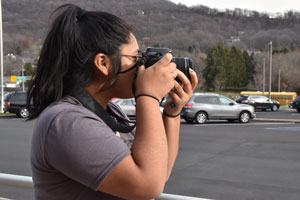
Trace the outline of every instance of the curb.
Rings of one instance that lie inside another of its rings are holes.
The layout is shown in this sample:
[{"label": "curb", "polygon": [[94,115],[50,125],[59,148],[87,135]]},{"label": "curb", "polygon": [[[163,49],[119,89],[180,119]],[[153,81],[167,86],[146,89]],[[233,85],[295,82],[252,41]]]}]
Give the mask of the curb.
[{"label": "curb", "polygon": [[262,121],[277,122],[291,122],[300,123],[300,120],[294,119],[277,119],[263,118],[255,118],[252,120],[257,121]]}]

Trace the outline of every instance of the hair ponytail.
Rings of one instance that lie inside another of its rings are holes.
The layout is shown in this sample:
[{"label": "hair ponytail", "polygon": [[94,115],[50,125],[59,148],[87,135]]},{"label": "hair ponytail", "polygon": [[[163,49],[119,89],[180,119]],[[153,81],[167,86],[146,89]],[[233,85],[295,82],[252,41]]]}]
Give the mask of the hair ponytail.
[{"label": "hair ponytail", "polygon": [[[129,26],[124,21],[113,15],[102,12],[87,12],[77,6],[71,4],[67,4],[56,9],[51,16],[55,15],[56,17],[46,38],[40,53],[40,57],[38,61],[36,74],[33,76],[33,80],[28,92],[27,105],[32,102],[30,119],[36,118],[49,105],[67,95],[75,88],[85,85],[90,79],[93,73],[93,59],[96,54],[101,52],[113,57],[115,55],[119,53],[121,45],[128,43],[129,37],[131,30]],[[115,66],[115,72],[119,70],[119,66]]]}]

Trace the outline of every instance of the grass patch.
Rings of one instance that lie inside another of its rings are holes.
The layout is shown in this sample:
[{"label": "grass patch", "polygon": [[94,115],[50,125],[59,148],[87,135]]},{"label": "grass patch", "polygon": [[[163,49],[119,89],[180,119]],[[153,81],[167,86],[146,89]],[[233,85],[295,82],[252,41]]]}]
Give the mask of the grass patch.
[{"label": "grass patch", "polygon": [[12,113],[0,113],[0,117],[3,116],[14,116],[16,114]]},{"label": "grass patch", "polygon": [[221,95],[225,96],[231,99],[236,100],[240,95],[240,93],[238,92],[215,92]]},{"label": "grass patch", "polygon": [[233,100],[236,100],[240,95],[240,93],[238,92],[229,92],[217,91],[214,91],[210,92],[203,92],[206,93],[213,93],[225,96]]}]

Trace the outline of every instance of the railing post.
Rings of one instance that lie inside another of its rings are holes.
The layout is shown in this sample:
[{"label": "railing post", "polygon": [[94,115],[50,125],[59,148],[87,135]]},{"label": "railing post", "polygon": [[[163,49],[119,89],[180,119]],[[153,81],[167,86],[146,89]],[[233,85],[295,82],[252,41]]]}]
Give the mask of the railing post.
[{"label": "railing post", "polygon": [[23,188],[27,188],[32,189],[33,187],[33,182],[31,177],[25,176],[16,175],[6,174],[0,173],[0,185],[5,185],[10,186]]},{"label": "railing post", "polygon": [[209,199],[205,199],[196,197],[192,197],[179,195],[168,194],[162,193],[160,196],[155,199],[156,200],[211,200]]},{"label": "railing post", "polygon": [[[9,174],[0,173],[0,185],[4,185],[8,186],[24,188],[33,189],[33,184],[32,177],[26,176],[15,175]],[[164,193],[155,199],[158,200],[210,200],[201,198],[193,197],[179,195],[167,194]]]}]

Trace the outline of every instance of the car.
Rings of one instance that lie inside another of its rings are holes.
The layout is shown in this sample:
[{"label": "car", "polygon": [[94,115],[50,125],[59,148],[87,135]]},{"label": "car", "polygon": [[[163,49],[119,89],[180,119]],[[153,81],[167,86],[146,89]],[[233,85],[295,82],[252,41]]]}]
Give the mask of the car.
[{"label": "car", "polygon": [[12,93],[8,93],[4,95],[4,106],[3,111],[4,113],[8,112],[7,102],[10,97]]},{"label": "car", "polygon": [[195,122],[199,124],[203,124],[207,122],[207,120],[228,120],[229,122],[233,122],[238,119],[242,123],[248,123],[251,119],[255,118],[254,107],[249,105],[243,104],[239,104],[228,98],[224,96],[218,94],[210,93],[194,93],[191,98],[186,104],[183,108],[181,112],[181,116],[186,122],[191,123]]},{"label": "car", "polygon": [[125,99],[115,98],[111,101],[115,104],[121,107],[121,108],[126,115],[130,118],[134,118],[136,114],[135,99],[133,98]]},{"label": "car", "polygon": [[13,92],[6,97],[4,106],[4,110],[5,112],[14,113],[19,117],[22,118],[26,118],[30,116],[29,110],[27,107],[27,93],[25,92]]},{"label": "car", "polygon": [[264,111],[268,109],[269,109],[273,111],[278,111],[279,107],[280,109],[280,104],[278,101],[272,100],[265,96],[257,95],[242,95],[235,101],[238,103],[244,104],[248,104],[252,106],[256,109],[260,109]]},{"label": "car", "polygon": [[[110,100],[112,102],[120,107],[127,116],[131,119],[135,119],[136,115],[136,105],[135,98],[122,99],[120,98],[114,98]],[[162,100],[160,103],[160,108],[161,114],[163,111],[163,107],[165,100]]]},{"label": "car", "polygon": [[[4,102],[5,105],[5,101],[7,98],[11,93],[9,92],[4,92],[3,96]],[[4,114],[6,111],[4,106],[4,108]],[[0,98],[0,104],[1,102],[1,96]],[[0,95],[1,95],[1,94],[0,93]]]},{"label": "car", "polygon": [[291,108],[296,109],[300,114],[300,96],[297,96],[294,100],[291,105]]}]

